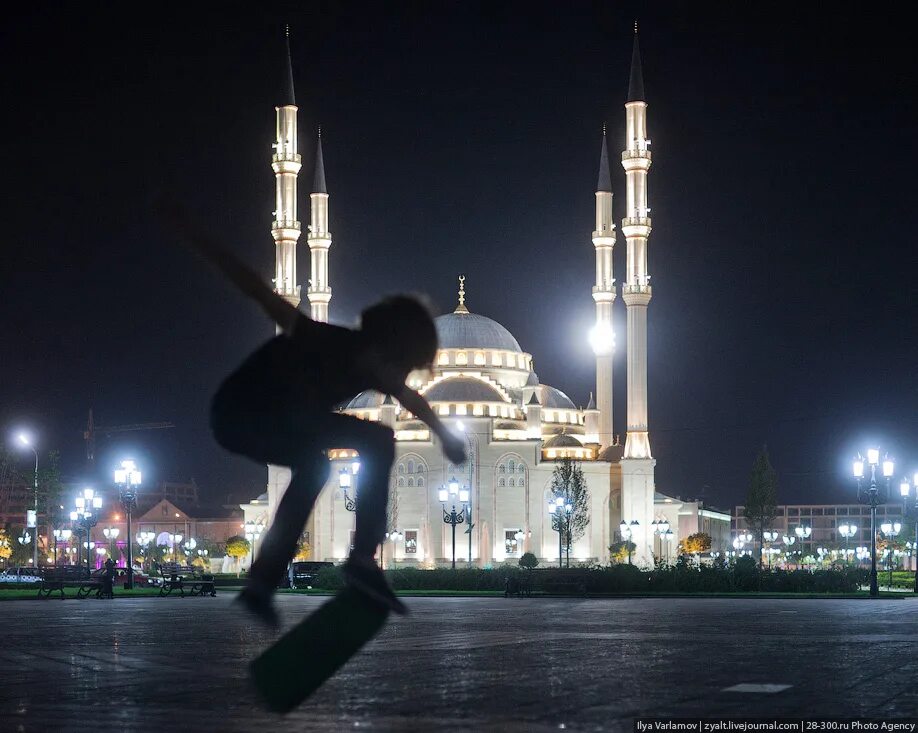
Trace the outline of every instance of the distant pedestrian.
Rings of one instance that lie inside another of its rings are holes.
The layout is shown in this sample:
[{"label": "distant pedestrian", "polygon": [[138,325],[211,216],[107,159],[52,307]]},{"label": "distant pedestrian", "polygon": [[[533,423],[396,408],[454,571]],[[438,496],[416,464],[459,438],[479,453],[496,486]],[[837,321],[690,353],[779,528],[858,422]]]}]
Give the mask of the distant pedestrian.
[{"label": "distant pedestrian", "polygon": [[115,562],[109,557],[105,562],[102,574],[101,573],[102,586],[99,595],[100,598],[106,598],[113,599],[113,589],[115,574]]}]

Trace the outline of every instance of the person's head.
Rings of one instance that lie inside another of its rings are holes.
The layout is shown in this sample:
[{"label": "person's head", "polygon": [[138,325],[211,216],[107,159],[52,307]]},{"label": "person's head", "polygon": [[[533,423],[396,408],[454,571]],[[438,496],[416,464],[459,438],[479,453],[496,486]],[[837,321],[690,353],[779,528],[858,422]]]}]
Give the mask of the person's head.
[{"label": "person's head", "polygon": [[392,295],[365,309],[361,315],[361,331],[369,342],[382,356],[387,363],[404,371],[406,377],[411,370],[428,368],[433,362],[438,346],[437,334],[431,310],[420,297],[406,295]]}]

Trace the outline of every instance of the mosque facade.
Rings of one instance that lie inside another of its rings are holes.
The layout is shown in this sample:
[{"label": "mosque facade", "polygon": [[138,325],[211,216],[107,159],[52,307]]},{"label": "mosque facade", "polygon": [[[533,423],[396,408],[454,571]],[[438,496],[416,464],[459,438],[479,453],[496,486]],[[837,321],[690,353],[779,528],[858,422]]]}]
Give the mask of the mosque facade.
[{"label": "mosque facade", "polygon": [[[612,181],[605,130],[602,141],[592,237],[597,276],[592,291],[597,317],[589,338],[596,358],[596,392],[584,409],[558,388],[542,383],[533,368],[533,358],[502,324],[469,308],[464,278],[460,276],[455,310],[435,318],[439,347],[432,372],[409,375],[409,386],[419,391],[445,423],[468,442],[468,460],[459,466],[450,464],[429,429],[390,397],[370,391],[354,396],[341,411],[392,428],[396,442],[396,457],[390,479],[389,533],[379,555],[384,566],[497,565],[532,551],[544,565],[560,561],[560,535],[553,527],[553,475],[560,460],[570,458],[581,468],[589,498],[589,525],[569,548],[570,562],[608,562],[610,544],[628,537],[635,544],[634,561],[641,565],[675,557],[678,540],[712,523],[729,527],[729,515],[712,512],[697,502],[685,502],[656,492],[648,415],[647,356],[647,313],[652,294],[647,257],[651,228],[647,181],[652,160],[636,27],[626,108],[626,138],[621,160],[625,175],[626,215],[621,222],[626,244],[626,271],[620,293],[626,309],[627,435],[623,445],[613,433],[613,309],[618,292],[613,274],[613,254],[617,238],[612,213]],[[298,149],[295,101],[288,46],[286,100],[276,108],[276,136],[272,164],[276,180],[276,208],[271,230],[276,244],[274,289],[296,306],[300,304],[295,251],[302,230],[297,211],[297,176],[302,165]],[[332,469],[307,526],[312,560],[344,561],[350,550],[355,525],[354,498],[360,490],[359,455],[343,448],[329,453]],[[311,255],[307,295],[311,318],[327,323],[331,298],[329,258],[333,240],[329,228],[329,202],[320,130],[318,135],[306,241]],[[288,468],[269,465],[266,492],[242,507],[250,537],[256,544],[270,522],[291,476]]]}]

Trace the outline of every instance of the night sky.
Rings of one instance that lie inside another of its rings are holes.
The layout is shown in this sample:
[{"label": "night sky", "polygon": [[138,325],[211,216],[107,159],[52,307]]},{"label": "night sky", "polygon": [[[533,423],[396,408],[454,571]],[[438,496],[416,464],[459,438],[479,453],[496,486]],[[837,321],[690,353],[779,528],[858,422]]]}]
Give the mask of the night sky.
[{"label": "night sky", "polygon": [[[593,209],[602,124],[608,122],[617,226],[624,212],[623,124],[634,16],[639,15],[653,165],[650,173],[652,301],[649,312],[650,423],[659,490],[729,506],[743,499],[756,449],[768,443],[784,502],[854,500],[847,459],[870,442],[888,448],[908,471],[918,470],[918,344],[916,340],[916,45],[900,13],[836,2],[826,14],[809,4],[633,3],[598,3],[294,3],[269,10],[160,4],[140,15],[89,4],[25,6],[3,22],[2,253],[0,299],[0,427],[32,426],[43,449],[59,448],[67,478],[84,479],[82,429],[91,406],[99,425],[171,420],[175,430],[101,440],[98,465],[107,472],[128,451],[139,460],[150,481],[195,477],[210,497],[254,497],[264,488],[265,468],[223,453],[208,434],[207,403],[219,380],[273,331],[267,319],[180,246],[150,212],[150,196],[163,190],[185,203],[215,235],[268,277],[273,274],[271,141],[282,88],[282,28],[289,21],[300,124],[300,217],[306,225],[315,127],[321,123],[330,200],[332,321],[352,325],[361,308],[386,292],[425,291],[443,312],[455,307],[456,275],[466,274],[469,307],[504,324],[534,358],[539,377],[584,405],[594,385],[594,361],[585,337],[593,318]],[[617,306],[616,432],[625,433],[624,304]],[[299,246],[299,271],[304,293],[309,261],[304,233]],[[624,271],[625,241],[620,232],[614,263],[619,284]]]}]

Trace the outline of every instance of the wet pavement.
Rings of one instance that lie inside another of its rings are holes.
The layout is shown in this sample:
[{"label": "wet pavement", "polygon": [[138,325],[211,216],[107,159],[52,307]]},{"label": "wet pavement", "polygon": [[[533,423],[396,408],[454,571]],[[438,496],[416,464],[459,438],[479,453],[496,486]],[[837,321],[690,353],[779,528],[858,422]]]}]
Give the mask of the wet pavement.
[{"label": "wet pavement", "polygon": [[[262,711],[246,678],[246,663],[278,635],[253,625],[224,593],[216,598],[140,598],[109,601],[10,601],[0,603],[4,621],[0,649],[0,731],[76,730],[161,731],[443,730],[514,731],[585,730],[631,731],[634,717],[778,716],[799,718],[824,716],[908,718],[918,717],[918,599],[863,600],[705,599],[607,599],[410,598],[411,616],[392,619],[382,633],[295,713],[282,717]],[[288,627],[326,599],[284,594],[278,604]]]}]

